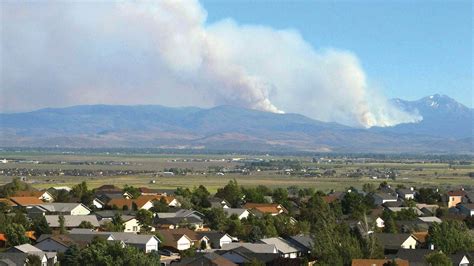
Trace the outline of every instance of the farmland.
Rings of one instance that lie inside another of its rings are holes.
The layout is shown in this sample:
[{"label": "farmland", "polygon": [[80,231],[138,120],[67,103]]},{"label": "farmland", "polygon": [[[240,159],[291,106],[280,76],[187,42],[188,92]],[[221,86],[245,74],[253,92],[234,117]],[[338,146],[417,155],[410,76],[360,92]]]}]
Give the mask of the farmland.
[{"label": "farmland", "polygon": [[231,179],[235,179],[243,186],[265,185],[269,187],[287,187],[312,188],[326,192],[332,189],[339,190],[351,187],[359,188],[366,183],[378,184],[385,180],[394,185],[415,186],[433,186],[445,189],[452,187],[474,187],[474,180],[468,173],[474,173],[474,164],[472,160],[426,160],[418,158],[414,159],[381,159],[335,156],[284,156],[221,154],[217,155],[201,154],[151,154],[98,153],[10,152],[0,152],[0,159],[4,159],[0,165],[1,183],[6,183],[15,177],[25,177],[27,181],[37,188],[48,188],[52,186],[70,186],[86,180],[92,188],[105,184],[143,186],[154,188],[171,189],[204,185],[212,192],[223,186]]}]

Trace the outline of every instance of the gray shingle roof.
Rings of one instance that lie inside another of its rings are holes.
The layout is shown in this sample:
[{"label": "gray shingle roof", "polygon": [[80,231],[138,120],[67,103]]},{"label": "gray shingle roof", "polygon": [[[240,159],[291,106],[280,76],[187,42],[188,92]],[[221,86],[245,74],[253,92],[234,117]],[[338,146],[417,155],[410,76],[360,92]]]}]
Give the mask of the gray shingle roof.
[{"label": "gray shingle roof", "polygon": [[260,241],[266,244],[272,244],[276,246],[277,250],[281,253],[285,254],[298,252],[299,250],[291,243],[280,237],[272,237],[274,238],[269,238],[261,239]]},{"label": "gray shingle roof", "polygon": [[[87,221],[91,223],[94,227],[98,227],[100,226],[96,216],[94,215],[64,215],[65,221],[65,226],[68,227],[78,227],[81,222],[83,221]],[[46,220],[51,227],[59,227],[59,215],[45,215]]]}]

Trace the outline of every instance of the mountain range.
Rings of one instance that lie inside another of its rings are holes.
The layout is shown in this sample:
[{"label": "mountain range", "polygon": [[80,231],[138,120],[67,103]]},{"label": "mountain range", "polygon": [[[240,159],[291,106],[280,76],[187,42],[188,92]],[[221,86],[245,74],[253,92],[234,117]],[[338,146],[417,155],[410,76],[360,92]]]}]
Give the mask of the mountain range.
[{"label": "mountain range", "polygon": [[372,152],[395,153],[473,153],[473,110],[444,95],[432,95],[416,101],[392,100],[394,104],[405,110],[418,112],[424,119],[418,124],[401,124],[393,127],[365,129],[353,128],[335,123],[322,122],[297,114],[278,114],[253,110],[232,106],[219,106],[208,109],[193,107],[174,108],[155,105],[128,106],[110,105],[92,105],[61,108],[49,108],[23,113],[0,113],[1,136],[0,147],[53,147],[98,148],[126,147],[143,148],[190,149],[248,151],[303,151],[326,152]]}]

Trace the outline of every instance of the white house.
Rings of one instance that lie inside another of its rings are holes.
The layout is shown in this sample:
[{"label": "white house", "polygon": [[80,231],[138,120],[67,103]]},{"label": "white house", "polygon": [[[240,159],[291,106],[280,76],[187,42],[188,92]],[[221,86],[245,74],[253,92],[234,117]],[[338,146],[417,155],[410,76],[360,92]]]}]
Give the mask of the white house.
[{"label": "white house", "polygon": [[177,240],[176,248],[179,250],[185,250],[189,249],[192,245],[192,240],[188,237],[186,235],[182,235],[182,237]]},{"label": "white house", "polygon": [[98,198],[94,198],[92,202],[93,206],[97,209],[103,209],[105,207],[105,203],[103,202],[99,199]]},{"label": "white house", "polygon": [[397,193],[400,198],[402,199],[409,200],[414,199],[415,195],[416,192],[415,192],[413,187],[409,188],[411,189],[397,189]]},{"label": "white house", "polygon": [[385,227],[384,222],[384,221],[381,217],[377,217],[375,221],[375,223],[378,229],[379,228],[383,228]]},{"label": "white house", "polygon": [[260,239],[261,242],[266,244],[275,245],[276,248],[281,255],[286,258],[297,258],[299,255],[299,249],[291,243],[288,241],[280,237],[275,237],[271,238]]},{"label": "white house", "polygon": [[48,203],[50,204],[45,204],[39,205],[40,207],[44,209],[49,213],[53,214],[74,215],[89,215],[92,211],[87,207],[81,203]]},{"label": "white house", "polygon": [[247,209],[241,208],[224,208],[224,212],[226,213],[228,217],[232,216],[234,213],[238,217],[240,221],[241,220],[248,217],[250,214],[250,213]]}]

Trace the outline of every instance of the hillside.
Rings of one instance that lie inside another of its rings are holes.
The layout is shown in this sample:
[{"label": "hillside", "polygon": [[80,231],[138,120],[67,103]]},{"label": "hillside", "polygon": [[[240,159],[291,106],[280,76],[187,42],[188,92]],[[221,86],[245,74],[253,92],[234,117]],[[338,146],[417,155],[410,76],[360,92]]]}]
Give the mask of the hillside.
[{"label": "hillside", "polygon": [[[314,120],[298,114],[276,114],[230,106],[220,106],[208,109],[192,107],[174,108],[159,106],[122,106],[92,105],[61,108],[49,108],[26,113],[0,114],[1,134],[0,146],[5,147],[140,147],[208,149],[213,150],[286,151],[379,152],[447,152],[464,153],[473,151],[471,135],[457,134],[461,139],[432,134],[423,134],[424,130],[417,127],[425,124],[403,125],[388,129],[356,129],[334,123],[327,123]],[[413,108],[406,103],[407,108]],[[412,134],[410,130],[418,134]]]}]

